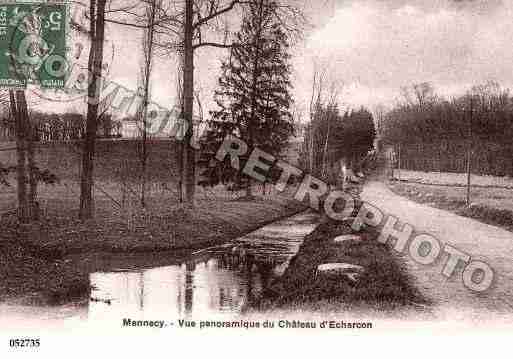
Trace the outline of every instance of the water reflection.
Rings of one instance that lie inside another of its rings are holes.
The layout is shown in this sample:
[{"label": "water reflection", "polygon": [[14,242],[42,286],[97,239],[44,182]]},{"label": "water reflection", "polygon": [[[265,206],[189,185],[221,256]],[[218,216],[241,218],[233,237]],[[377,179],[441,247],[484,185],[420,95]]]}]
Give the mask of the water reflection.
[{"label": "water reflection", "polygon": [[91,274],[90,279],[92,287],[89,315],[90,319],[103,319],[109,315],[153,315],[184,318],[198,316],[240,313],[246,304],[255,299],[264,287],[275,277],[282,274],[290,259],[297,251],[305,235],[313,230],[316,216],[304,214],[264,228],[227,245],[198,252],[183,264],[138,271],[129,271]]},{"label": "water reflection", "polygon": [[93,287],[89,311],[90,318],[96,315],[103,316],[106,311],[111,312],[119,310],[129,313],[150,313],[168,314],[173,316],[186,317],[195,314],[221,313],[226,312],[240,312],[247,301],[254,299],[259,292],[271,279],[274,274],[272,266],[268,263],[253,263],[249,260],[239,261],[228,260],[226,255],[197,263],[192,262],[178,266],[164,267],[138,272],[98,273],[90,275]]}]

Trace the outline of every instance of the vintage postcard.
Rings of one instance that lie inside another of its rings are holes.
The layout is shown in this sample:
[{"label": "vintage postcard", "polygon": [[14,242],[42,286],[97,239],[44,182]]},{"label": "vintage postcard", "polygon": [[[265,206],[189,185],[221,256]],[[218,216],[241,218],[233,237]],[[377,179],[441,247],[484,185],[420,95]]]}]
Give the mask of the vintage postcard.
[{"label": "vintage postcard", "polygon": [[[394,356],[429,355],[436,336],[444,338],[482,333],[503,339],[513,327],[513,126],[513,2],[506,0],[95,0],[74,1],[0,0],[0,353],[55,357],[85,353],[139,358],[150,347],[208,355],[226,339],[233,355],[242,356],[252,347],[291,346],[279,356],[322,355],[327,347],[351,356],[381,356],[392,332],[405,338],[416,333],[427,337],[410,350],[396,350]],[[442,347],[458,355],[478,355],[478,349],[446,340]],[[478,336],[465,342],[478,344],[485,336]]]}]

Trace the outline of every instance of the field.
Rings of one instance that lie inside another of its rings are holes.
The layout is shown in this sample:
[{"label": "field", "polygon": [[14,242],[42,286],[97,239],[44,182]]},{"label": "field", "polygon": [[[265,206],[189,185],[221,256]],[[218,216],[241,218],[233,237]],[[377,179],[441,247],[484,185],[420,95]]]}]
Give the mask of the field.
[{"label": "field", "polygon": [[[396,170],[395,175],[401,182],[406,181],[411,193],[417,192],[416,197],[423,197],[423,200],[429,202],[429,198],[442,197],[455,200],[466,201],[466,191],[467,175],[460,173],[443,173]],[[474,206],[485,206],[498,209],[513,211],[513,178],[509,177],[481,176],[471,175],[471,201]]]},{"label": "field", "polygon": [[[141,149],[139,142],[134,140],[98,140],[96,146],[95,169],[95,178],[101,182],[123,181],[138,181],[141,167],[140,153]],[[49,170],[62,180],[73,181],[78,181],[80,177],[81,150],[79,142],[60,142],[56,143],[44,143],[36,145],[36,160],[40,168]],[[175,156],[176,142],[169,140],[149,140],[148,145],[148,178],[153,181],[172,181],[177,173]],[[0,152],[0,163],[11,165],[16,164],[16,151]]]},{"label": "field", "polygon": [[[141,179],[141,164],[138,154],[139,149],[136,141],[123,140],[119,141],[98,141],[97,146],[94,176],[95,180],[95,187],[94,196],[98,200],[108,199],[114,208],[123,202],[123,196],[128,201],[139,192],[138,184]],[[45,211],[45,203],[54,198],[64,199],[75,202],[79,195],[80,165],[81,164],[79,143],[74,142],[39,144],[36,151],[36,160],[40,169],[47,169],[57,176],[59,183],[54,186],[40,186],[40,204]],[[166,198],[171,194],[176,195],[176,176],[177,172],[174,159],[175,143],[171,141],[154,141],[149,143],[149,149],[147,178],[149,183],[150,196],[162,191],[169,192]],[[15,207],[15,177],[11,176],[10,181],[13,186],[9,188],[0,188],[0,213]],[[0,152],[0,163],[7,165],[16,165],[16,151],[5,152]],[[158,185],[159,191],[155,190]]]},{"label": "field", "polygon": [[[466,186],[467,182],[467,173],[431,172],[425,172],[405,170],[396,170],[394,172],[396,178],[407,181],[428,184],[433,184],[457,186]],[[479,175],[471,174],[471,182],[473,186],[484,187],[500,187],[513,189],[513,178],[505,176],[503,177],[495,176]]]},{"label": "field", "polygon": [[471,205],[467,207],[466,198],[467,193],[466,182],[466,174],[407,171],[401,170],[399,174],[396,169],[395,174],[401,181],[390,181],[390,187],[393,191],[414,201],[438,208],[449,210],[460,215],[476,219],[485,223],[501,227],[513,231],[513,179],[509,177],[482,176],[472,175],[471,180]]}]

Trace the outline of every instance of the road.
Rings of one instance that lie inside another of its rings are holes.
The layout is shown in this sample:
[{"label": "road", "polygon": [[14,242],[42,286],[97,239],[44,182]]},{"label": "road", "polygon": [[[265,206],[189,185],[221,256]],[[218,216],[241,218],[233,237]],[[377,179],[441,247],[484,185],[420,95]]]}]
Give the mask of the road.
[{"label": "road", "polygon": [[483,260],[495,270],[496,281],[490,290],[485,293],[477,294],[464,287],[462,279],[462,269],[456,271],[451,278],[447,279],[441,273],[447,257],[443,258],[440,262],[432,266],[427,266],[416,263],[408,255],[404,256],[408,270],[414,278],[417,286],[425,296],[434,302],[434,313],[438,320],[459,321],[500,321],[505,322],[507,317],[510,324],[513,317],[513,233],[496,227],[492,226],[442,210],[415,203],[407,199],[394,194],[385,184],[379,181],[369,181],[365,186],[361,196],[363,200],[374,205],[386,214],[396,215],[400,222],[407,223],[413,226],[416,232],[426,232],[438,238],[442,243],[449,244],[468,254],[474,259]]}]

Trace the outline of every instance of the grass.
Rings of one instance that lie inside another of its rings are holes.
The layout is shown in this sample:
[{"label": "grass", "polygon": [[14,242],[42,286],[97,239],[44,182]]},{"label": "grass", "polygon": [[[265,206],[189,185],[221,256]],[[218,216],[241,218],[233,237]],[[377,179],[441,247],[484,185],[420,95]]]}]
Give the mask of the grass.
[{"label": "grass", "polygon": [[513,232],[513,191],[504,189],[490,188],[472,188],[471,197],[472,204],[469,208],[466,203],[466,189],[457,187],[430,185],[402,182],[390,182],[389,187],[397,194],[406,197],[415,202],[428,205],[437,208],[450,211],[459,215],[477,220],[490,225],[498,226]]},{"label": "grass", "polygon": [[[401,259],[394,254],[388,246],[377,242],[378,233],[370,229],[366,229],[358,233],[362,241],[353,241],[337,244],[332,241],[337,236],[356,233],[352,230],[350,221],[340,222],[325,220],[308,236],[283,276],[265,291],[262,300],[256,305],[261,309],[269,310],[322,311],[324,306],[328,306],[332,309],[345,308],[371,307],[377,310],[386,310],[401,307],[423,307],[429,304],[415,287]],[[317,266],[326,263],[346,263],[363,266],[365,270],[356,283],[338,275],[317,275]]]},{"label": "grass", "polygon": [[[141,164],[140,157],[140,142],[135,140],[100,140],[96,142],[95,161],[95,179],[103,182],[124,180],[130,182],[139,181]],[[41,143],[36,145],[36,161],[41,169],[48,169],[61,180],[78,181],[80,176],[81,143],[76,141],[69,142]],[[154,181],[172,181],[178,172],[175,162],[176,142],[169,140],[149,140],[148,145],[148,171],[147,176]],[[13,166],[16,162],[16,151],[0,152],[0,163]]]},{"label": "grass", "polygon": [[[466,186],[467,182],[467,173],[427,172],[404,170],[395,170],[394,173],[401,181],[415,182],[421,184],[429,184],[455,186]],[[513,178],[504,176],[504,177],[485,175],[478,175],[472,174],[471,177],[472,184],[477,187],[488,188],[494,187],[500,189],[498,188],[513,189]]]},{"label": "grass", "polygon": [[[130,139],[123,139],[119,140],[97,140],[95,150],[95,169],[94,173],[96,181],[109,182],[116,182],[127,181],[131,183],[140,181],[141,164],[140,155],[142,149],[140,140]],[[48,169],[63,181],[76,181],[80,180],[81,146],[79,140],[69,142],[41,143],[36,145],[36,162],[41,169]],[[178,169],[176,162],[177,142],[172,140],[150,139],[147,144],[148,150],[147,178],[154,182],[174,182],[177,177]],[[284,152],[285,158],[292,164],[297,164],[300,144],[292,141]],[[16,151],[0,152],[0,163],[7,165],[16,165]],[[0,142],[0,149],[6,146]],[[8,146],[15,147],[15,143]]]},{"label": "grass", "polygon": [[26,248],[23,244],[15,241],[0,241],[0,300],[16,303],[44,305],[57,305],[65,302],[84,301],[89,295],[89,284],[88,273],[77,269],[73,262],[65,259],[55,260],[44,259]]},{"label": "grass", "polygon": [[[306,237],[297,254],[291,261],[283,276],[278,279],[265,289],[260,299],[254,303],[254,308],[262,311],[317,313],[355,312],[367,313],[372,312],[386,313],[391,312],[397,314],[396,309],[427,313],[431,304],[428,299],[424,298],[415,285],[414,280],[408,273],[404,260],[387,245],[377,241],[379,234],[374,228],[364,227],[358,232],[351,228],[352,220],[334,221],[324,215],[318,227]],[[355,282],[340,274],[323,274],[316,271],[319,265],[330,263],[345,263],[364,267],[363,271]],[[370,162],[368,169],[374,177],[380,174],[383,160]],[[357,235],[360,240],[335,243],[333,239],[342,235]],[[363,187],[363,183],[349,189],[357,199]],[[352,216],[356,216],[363,202],[357,200]],[[337,202],[336,207],[342,205]]]}]

